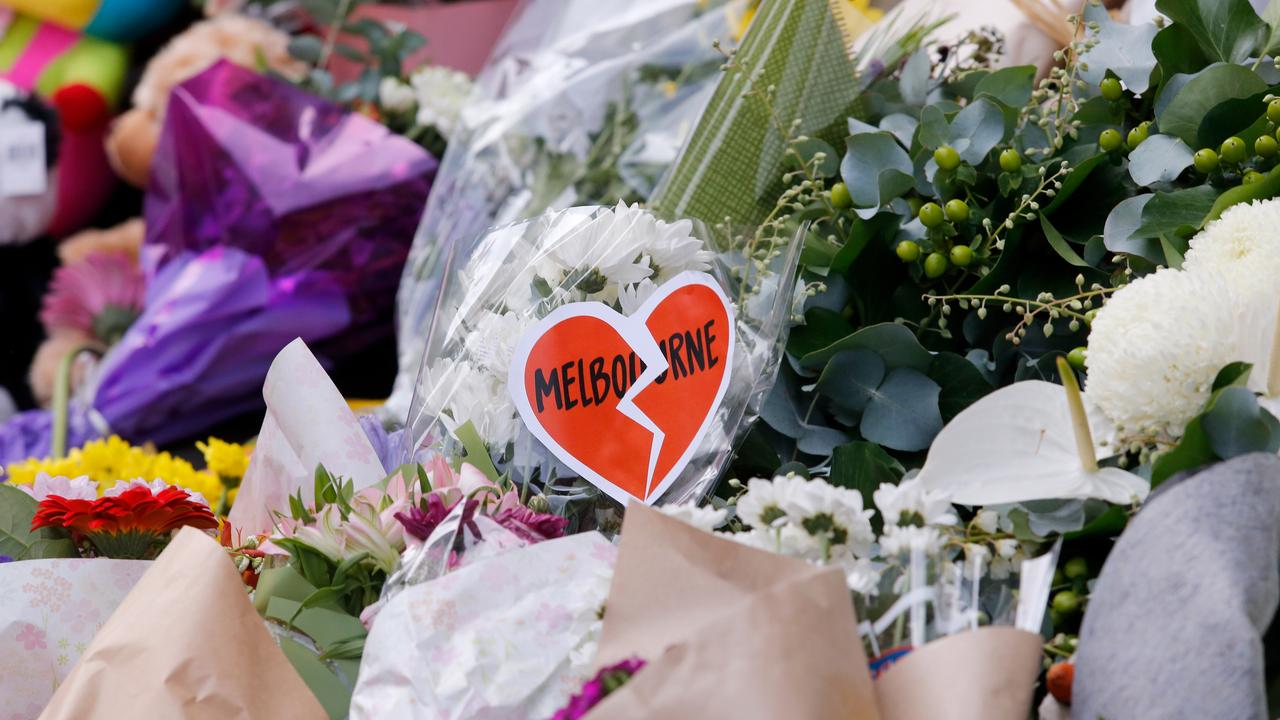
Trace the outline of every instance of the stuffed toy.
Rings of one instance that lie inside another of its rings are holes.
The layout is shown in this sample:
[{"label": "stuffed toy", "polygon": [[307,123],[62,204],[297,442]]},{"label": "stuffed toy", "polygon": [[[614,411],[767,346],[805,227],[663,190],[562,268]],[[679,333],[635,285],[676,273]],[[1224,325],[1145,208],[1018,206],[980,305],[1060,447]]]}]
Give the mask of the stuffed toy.
[{"label": "stuffed toy", "polygon": [[0,176],[0,235],[0,245],[25,243],[41,235],[50,224],[56,208],[57,164],[60,136],[56,114],[53,109],[36,97],[5,81],[0,81],[0,164],[6,163],[9,153],[20,153],[31,158],[18,170],[23,176],[9,179],[10,164]]},{"label": "stuffed toy", "polygon": [[121,95],[127,68],[127,51],[123,46],[78,33],[55,24],[16,13],[0,6],[0,79],[51,104],[57,112],[60,141],[56,178],[50,178],[56,197],[55,210],[40,234],[62,235],[84,226],[102,205],[110,191],[113,179],[102,145],[108,123]]},{"label": "stuffed toy", "polygon": [[124,43],[132,42],[162,27],[174,17],[184,3],[184,0],[4,0],[5,4],[23,14],[51,22],[65,28],[109,41]]},{"label": "stuffed toy", "polygon": [[133,94],[134,107],[118,118],[107,139],[107,152],[112,165],[120,177],[138,187],[146,186],[169,95],[173,87],[199,74],[222,58],[249,69],[267,68],[292,79],[299,79],[306,71],[306,66],[288,54],[288,36],[263,21],[229,12],[195,24],[174,38],[150,60]]}]

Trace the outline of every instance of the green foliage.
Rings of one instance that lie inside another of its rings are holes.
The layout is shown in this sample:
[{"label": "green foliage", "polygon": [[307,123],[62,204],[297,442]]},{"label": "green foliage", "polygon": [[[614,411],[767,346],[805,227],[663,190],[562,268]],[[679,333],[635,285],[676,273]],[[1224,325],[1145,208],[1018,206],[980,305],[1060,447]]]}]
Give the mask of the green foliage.
[{"label": "green foliage", "polygon": [[0,483],[0,554],[18,560],[79,557],[74,544],[65,531],[58,528],[44,528],[32,531],[31,526],[38,504],[34,498],[13,485]]}]

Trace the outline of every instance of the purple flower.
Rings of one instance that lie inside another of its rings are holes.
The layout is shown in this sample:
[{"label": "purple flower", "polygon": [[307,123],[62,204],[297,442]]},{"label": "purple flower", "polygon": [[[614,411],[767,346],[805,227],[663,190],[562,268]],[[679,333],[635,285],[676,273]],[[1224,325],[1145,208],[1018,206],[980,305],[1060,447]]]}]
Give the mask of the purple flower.
[{"label": "purple flower", "polygon": [[637,657],[633,657],[600,670],[594,678],[586,683],[578,694],[572,697],[567,705],[556,713],[551,720],[577,720],[583,717],[603,699],[624,685],[637,672],[646,665],[645,661]]},{"label": "purple flower", "polygon": [[438,494],[433,493],[427,496],[427,509],[425,510],[415,505],[411,506],[404,512],[395,513],[394,517],[404,526],[406,532],[422,541],[426,541],[439,524],[446,518],[453,506],[446,506]]},{"label": "purple flower", "polygon": [[567,527],[568,519],[560,516],[539,513],[523,506],[518,506],[499,511],[493,518],[495,522],[512,532],[526,542],[531,543],[562,537]]},{"label": "purple flower", "polygon": [[0,564],[11,562],[13,562],[13,557],[6,555],[0,555]]}]

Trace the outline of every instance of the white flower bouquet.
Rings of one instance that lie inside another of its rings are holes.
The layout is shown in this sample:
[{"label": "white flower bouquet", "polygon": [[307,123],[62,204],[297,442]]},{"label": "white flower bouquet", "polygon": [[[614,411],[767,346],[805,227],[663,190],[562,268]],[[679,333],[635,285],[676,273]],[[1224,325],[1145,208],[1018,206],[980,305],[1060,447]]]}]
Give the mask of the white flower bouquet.
[{"label": "white flower bouquet", "polygon": [[[743,426],[757,411],[760,398],[774,376],[794,300],[792,280],[799,246],[778,237],[747,249],[712,240],[706,227],[689,220],[667,222],[639,206],[572,208],[492,231],[454,276],[438,278],[442,288],[405,432],[407,455],[425,446],[464,449],[469,459],[485,453],[521,487],[533,482],[554,503],[596,494],[582,477],[622,502],[631,496],[650,502],[688,501],[702,498],[720,473]],[[556,363],[545,373],[531,368],[547,352],[578,352],[577,365]],[[712,314],[680,331],[658,330],[669,318],[702,312],[702,303]],[[520,368],[530,368],[529,394],[522,397]],[[593,326],[562,332],[568,317]],[[559,410],[571,428],[541,414]]]}]

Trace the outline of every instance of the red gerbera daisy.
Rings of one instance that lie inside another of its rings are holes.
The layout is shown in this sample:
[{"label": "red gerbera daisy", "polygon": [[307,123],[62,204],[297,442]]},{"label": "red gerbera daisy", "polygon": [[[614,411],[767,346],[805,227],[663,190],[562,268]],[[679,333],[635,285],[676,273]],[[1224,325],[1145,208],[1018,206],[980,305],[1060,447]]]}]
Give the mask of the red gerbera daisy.
[{"label": "red gerbera daisy", "polygon": [[69,530],[77,541],[84,539],[91,543],[100,556],[125,559],[150,559],[156,555],[172,531],[183,526],[210,529],[217,528],[217,521],[207,505],[190,499],[190,495],[183,489],[171,486],[153,494],[149,487],[135,486],[118,495],[101,497],[95,500],[70,499],[59,496],[51,496],[40,502],[32,522],[32,531],[44,527],[61,527]]}]

